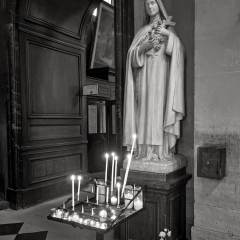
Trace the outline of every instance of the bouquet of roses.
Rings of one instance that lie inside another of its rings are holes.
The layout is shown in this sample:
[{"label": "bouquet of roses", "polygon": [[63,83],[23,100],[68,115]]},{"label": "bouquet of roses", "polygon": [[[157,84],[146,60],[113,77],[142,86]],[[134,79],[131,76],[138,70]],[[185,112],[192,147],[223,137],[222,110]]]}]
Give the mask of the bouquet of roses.
[{"label": "bouquet of roses", "polygon": [[[157,52],[161,49],[161,45],[165,42],[167,41],[167,37],[166,37],[161,34],[157,32],[156,34],[156,31],[160,28],[164,28],[166,27],[165,22],[165,20],[164,19],[162,23],[159,21],[153,24],[151,29],[148,33],[149,37],[148,39],[150,40],[155,39],[154,42],[154,46],[152,50],[156,53]],[[151,53],[150,55],[152,55]]]},{"label": "bouquet of roses", "polygon": [[163,28],[167,28],[167,26],[175,26],[175,22],[171,22],[172,17],[170,15],[166,20],[154,22],[151,27],[151,28],[145,36],[140,42],[138,45],[141,45],[144,41],[149,40],[153,40],[154,46],[154,47],[147,52],[147,56],[150,56],[157,55],[157,54],[161,48],[162,44],[167,41],[167,37],[161,34],[161,29]]},{"label": "bouquet of roses", "polygon": [[168,236],[170,239],[171,235],[171,231],[165,228],[163,232],[162,230],[159,235],[160,239],[161,240],[165,240]]}]

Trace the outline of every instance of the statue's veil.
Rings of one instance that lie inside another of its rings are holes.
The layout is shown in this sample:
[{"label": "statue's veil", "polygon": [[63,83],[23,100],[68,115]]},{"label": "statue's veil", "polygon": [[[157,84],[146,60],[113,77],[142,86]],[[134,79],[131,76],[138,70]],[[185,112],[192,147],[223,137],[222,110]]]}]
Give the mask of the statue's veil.
[{"label": "statue's veil", "polygon": [[[158,5],[160,10],[161,16],[163,19],[167,19],[168,17],[168,15],[164,6],[161,0],[154,0],[156,1]],[[147,0],[144,1],[145,17],[145,21],[146,19],[145,23],[148,23],[150,19],[146,11],[145,5],[145,1]]]}]

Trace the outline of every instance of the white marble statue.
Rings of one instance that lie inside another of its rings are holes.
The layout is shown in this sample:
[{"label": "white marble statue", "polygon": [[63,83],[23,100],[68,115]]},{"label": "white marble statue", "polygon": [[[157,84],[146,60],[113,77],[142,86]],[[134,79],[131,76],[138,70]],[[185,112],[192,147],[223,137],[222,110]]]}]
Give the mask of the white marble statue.
[{"label": "white marble statue", "polygon": [[171,17],[168,17],[162,4],[161,0],[145,0],[146,23],[137,33],[129,50],[127,58],[126,75],[124,102],[123,146],[131,147],[133,134],[137,133],[137,148],[135,152],[134,158],[145,161],[161,160],[165,161],[169,158],[174,158],[175,147],[177,139],[180,137],[180,122],[183,118],[185,113],[184,106],[184,48],[174,29],[174,23],[171,22]]}]

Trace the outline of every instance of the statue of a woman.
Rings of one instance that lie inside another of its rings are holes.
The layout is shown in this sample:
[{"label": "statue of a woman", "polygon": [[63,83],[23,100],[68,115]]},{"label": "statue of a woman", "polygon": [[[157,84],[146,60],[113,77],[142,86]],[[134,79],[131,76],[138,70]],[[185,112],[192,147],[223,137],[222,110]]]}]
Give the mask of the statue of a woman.
[{"label": "statue of a woman", "polygon": [[123,146],[131,147],[133,134],[137,133],[137,147],[135,150],[135,159],[148,160],[165,160],[169,157],[172,158],[174,154],[176,142],[180,135],[180,122],[183,118],[185,113],[184,106],[184,48],[174,29],[174,23],[170,22],[171,18],[166,18],[166,12],[162,10],[162,4],[161,0],[145,0],[146,23],[137,33],[129,50],[127,58],[124,106]]}]

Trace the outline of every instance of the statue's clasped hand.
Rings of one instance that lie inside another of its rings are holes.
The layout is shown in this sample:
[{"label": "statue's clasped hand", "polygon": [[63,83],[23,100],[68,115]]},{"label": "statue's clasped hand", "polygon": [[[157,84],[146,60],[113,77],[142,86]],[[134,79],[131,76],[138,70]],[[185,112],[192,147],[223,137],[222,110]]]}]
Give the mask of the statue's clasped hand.
[{"label": "statue's clasped hand", "polygon": [[139,48],[140,52],[141,53],[147,51],[153,48],[154,46],[154,45],[156,38],[151,38],[153,39],[149,39],[145,41],[140,45],[140,50]]},{"label": "statue's clasped hand", "polygon": [[160,35],[162,35],[168,37],[169,35],[169,31],[165,28],[160,26],[155,29],[155,34]]}]

